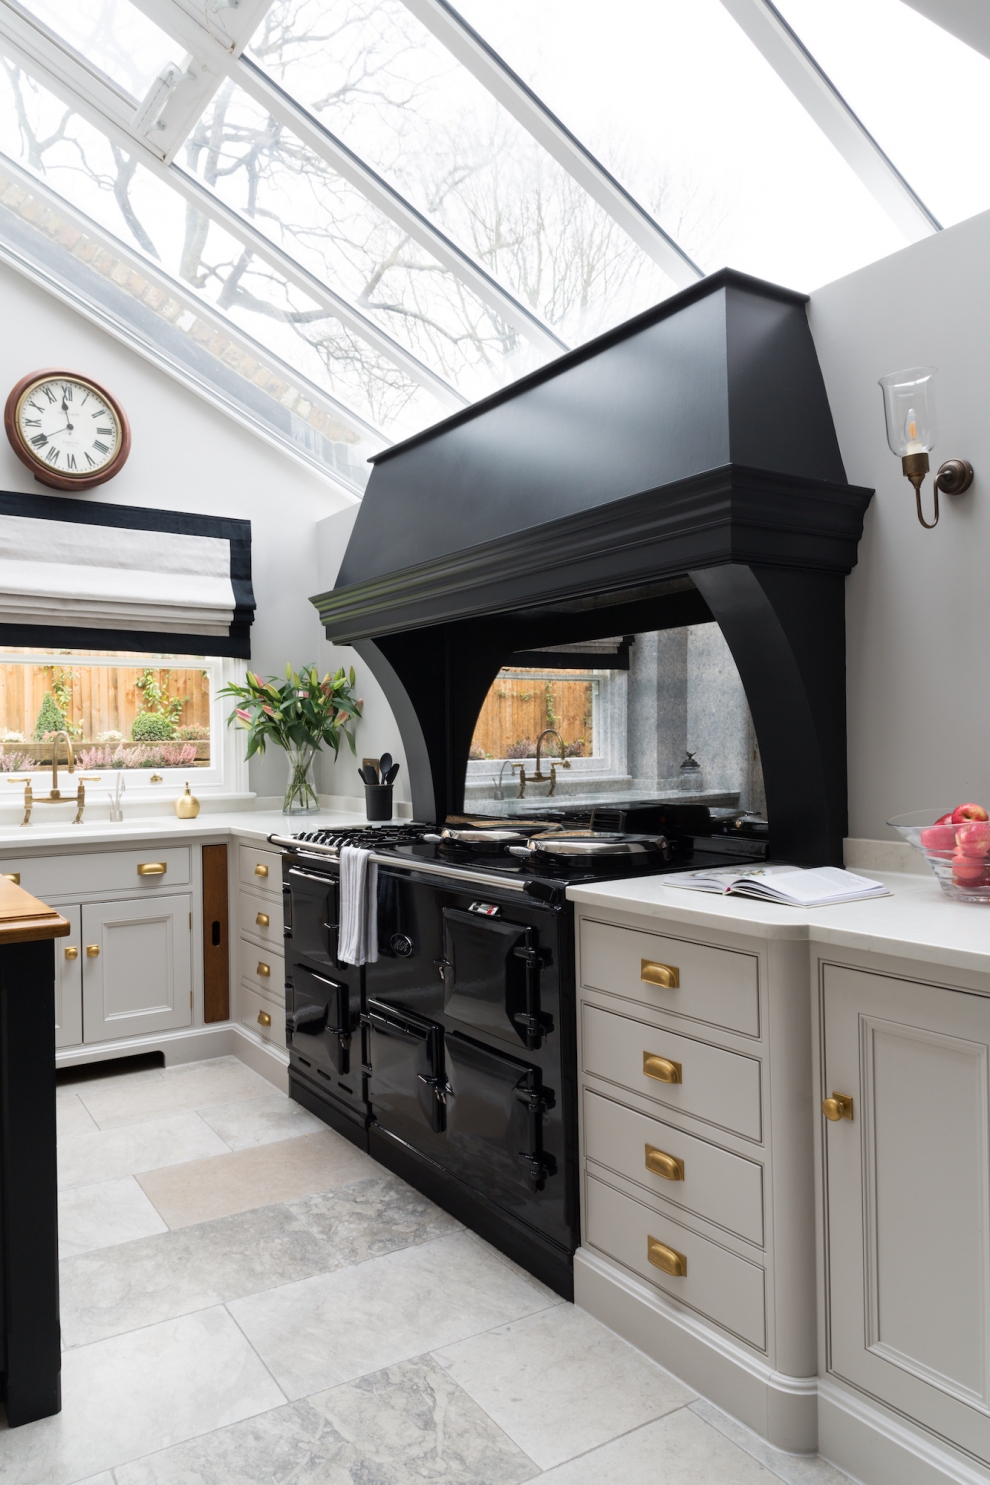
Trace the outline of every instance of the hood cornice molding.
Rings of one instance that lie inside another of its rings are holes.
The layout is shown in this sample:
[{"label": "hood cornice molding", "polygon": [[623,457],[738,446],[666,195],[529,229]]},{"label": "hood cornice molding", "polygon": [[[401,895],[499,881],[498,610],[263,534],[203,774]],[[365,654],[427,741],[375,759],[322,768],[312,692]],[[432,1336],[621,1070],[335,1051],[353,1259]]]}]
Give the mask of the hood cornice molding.
[{"label": "hood cornice molding", "polygon": [[679,481],[508,534],[493,540],[313,597],[329,638],[342,643],[600,592],[614,592],[647,581],[731,563],[845,575],[852,569],[872,490],[729,464]]}]

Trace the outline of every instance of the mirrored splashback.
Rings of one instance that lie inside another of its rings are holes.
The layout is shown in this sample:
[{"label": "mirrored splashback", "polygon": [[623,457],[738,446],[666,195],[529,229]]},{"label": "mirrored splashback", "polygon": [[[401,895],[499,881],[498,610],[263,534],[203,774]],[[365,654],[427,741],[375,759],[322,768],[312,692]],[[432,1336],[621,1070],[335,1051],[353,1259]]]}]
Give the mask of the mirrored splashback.
[{"label": "mirrored splashback", "polygon": [[519,663],[502,669],[490,689],[476,723],[466,774],[465,810],[516,816],[551,798],[566,807],[618,801],[677,800],[766,814],[759,750],[742,682],[718,624],[709,623],[552,647],[514,656]]}]

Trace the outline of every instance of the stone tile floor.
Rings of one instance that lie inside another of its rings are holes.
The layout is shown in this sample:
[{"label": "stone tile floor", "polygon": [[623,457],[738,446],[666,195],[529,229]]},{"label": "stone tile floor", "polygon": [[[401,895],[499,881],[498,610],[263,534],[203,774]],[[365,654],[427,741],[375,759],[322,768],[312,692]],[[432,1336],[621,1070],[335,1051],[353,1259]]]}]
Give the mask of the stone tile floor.
[{"label": "stone tile floor", "polygon": [[64,1411],[13,1431],[0,1420],[0,1485],[415,1485],[510,1485],[533,1480],[559,1485],[841,1485],[847,1478],[820,1459],[782,1455],[584,1313],[573,1308],[231,1057],[188,1066],[115,1071],[107,1064],[58,1088]]}]

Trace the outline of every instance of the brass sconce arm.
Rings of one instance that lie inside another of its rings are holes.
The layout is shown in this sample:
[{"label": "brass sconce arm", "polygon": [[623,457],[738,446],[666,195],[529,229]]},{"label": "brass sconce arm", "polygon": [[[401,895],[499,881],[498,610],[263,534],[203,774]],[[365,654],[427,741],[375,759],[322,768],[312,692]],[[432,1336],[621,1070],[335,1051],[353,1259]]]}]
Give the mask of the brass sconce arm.
[{"label": "brass sconce arm", "polygon": [[922,513],[921,488],[930,467],[928,452],[918,452],[902,456],[902,470],[915,489],[918,520],[927,529],[934,529],[939,519],[939,492],[951,495],[963,494],[972,485],[974,474],[972,465],[964,459],[951,459],[943,462],[936,473],[933,484],[934,494],[934,518],[932,522],[926,521]]}]

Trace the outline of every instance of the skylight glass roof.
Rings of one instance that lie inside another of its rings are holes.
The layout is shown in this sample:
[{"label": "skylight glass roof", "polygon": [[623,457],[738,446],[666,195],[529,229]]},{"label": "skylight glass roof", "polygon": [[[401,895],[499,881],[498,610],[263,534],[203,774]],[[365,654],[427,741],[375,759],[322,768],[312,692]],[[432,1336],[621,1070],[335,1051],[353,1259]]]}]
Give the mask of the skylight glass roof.
[{"label": "skylight glass roof", "polygon": [[578,0],[376,0],[21,0],[0,0],[0,254],[245,422],[359,495],[371,452],[434,421],[724,265],[808,290],[990,205],[990,170],[983,147],[990,124],[990,61],[954,36],[948,0],[944,29],[897,0],[614,0],[607,9]]}]

